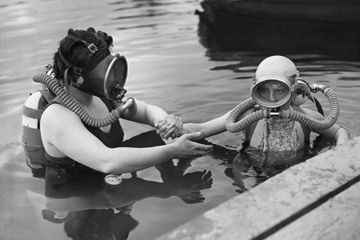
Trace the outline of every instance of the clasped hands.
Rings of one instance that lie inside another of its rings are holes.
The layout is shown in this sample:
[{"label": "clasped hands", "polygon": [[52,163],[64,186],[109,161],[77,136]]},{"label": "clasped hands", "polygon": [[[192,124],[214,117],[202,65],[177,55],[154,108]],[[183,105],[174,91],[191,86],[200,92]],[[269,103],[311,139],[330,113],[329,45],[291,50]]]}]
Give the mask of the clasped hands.
[{"label": "clasped hands", "polygon": [[193,123],[189,123],[183,124],[182,119],[174,115],[167,115],[163,120],[156,122],[155,126],[157,134],[168,144],[173,143],[176,147],[176,151],[172,152],[177,156],[174,158],[185,158],[202,156],[212,151],[212,145],[207,145],[195,142],[203,138],[203,134],[198,124]]},{"label": "clasped hands", "polygon": [[172,114],[171,115],[167,115],[164,119],[159,121],[155,123],[155,128],[157,133],[161,138],[166,140],[170,138],[174,139],[175,138],[179,137],[185,133],[187,132],[184,129],[182,118]]}]

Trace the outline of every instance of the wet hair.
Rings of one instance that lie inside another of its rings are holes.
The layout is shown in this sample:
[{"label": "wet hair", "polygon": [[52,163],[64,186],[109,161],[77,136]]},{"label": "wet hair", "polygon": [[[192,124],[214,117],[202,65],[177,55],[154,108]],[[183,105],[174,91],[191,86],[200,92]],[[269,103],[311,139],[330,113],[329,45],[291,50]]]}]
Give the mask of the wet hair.
[{"label": "wet hair", "polygon": [[[63,79],[65,71],[68,67],[65,62],[61,58],[59,52],[60,51],[66,60],[71,64],[77,67],[81,68],[85,68],[89,61],[89,49],[83,44],[79,41],[77,42],[66,37],[60,41],[58,51],[54,53],[53,62],[54,71],[56,79]],[[100,31],[96,31],[93,27],[90,27],[86,30],[80,30],[68,29],[68,35],[72,35],[77,37],[91,44],[92,43],[99,49],[106,49],[108,52],[105,54],[110,54],[110,49],[113,43],[113,38],[105,32]],[[68,74],[69,78],[72,80],[76,79],[77,75],[76,71],[72,68],[70,68]]]}]

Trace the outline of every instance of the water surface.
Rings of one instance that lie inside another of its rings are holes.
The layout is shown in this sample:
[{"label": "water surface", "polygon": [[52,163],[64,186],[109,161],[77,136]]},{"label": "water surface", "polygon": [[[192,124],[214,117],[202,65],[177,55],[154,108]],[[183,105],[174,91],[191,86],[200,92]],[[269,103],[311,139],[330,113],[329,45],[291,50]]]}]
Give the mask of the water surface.
[{"label": "water surface", "polygon": [[[162,107],[172,113],[180,115],[187,121],[203,121],[221,115],[249,96],[249,85],[257,64],[266,56],[274,54],[285,54],[296,62],[303,78],[311,82],[317,81],[329,85],[336,93],[341,106],[339,124],[349,128],[353,137],[360,134],[359,106],[360,72],[358,41],[357,35],[343,27],[301,26],[290,24],[280,26],[251,20],[243,20],[234,30],[228,26],[209,25],[199,20],[199,15],[193,14],[197,9],[201,10],[200,1],[152,0],[103,1],[87,0],[25,0],[21,1],[0,1],[0,67],[0,120],[0,192],[0,239],[67,239],[77,233],[75,226],[82,226],[80,219],[88,221],[86,233],[95,235],[101,233],[104,238],[111,232],[123,240],[130,231],[130,239],[153,239],[190,220],[205,211],[256,185],[284,168],[275,164],[264,170],[265,163],[261,161],[258,165],[237,159],[252,159],[235,151],[241,148],[242,135],[226,133],[210,138],[211,142],[219,145],[213,154],[177,166],[176,170],[183,175],[181,179],[171,178],[166,182],[154,168],[138,172],[138,179],[128,178],[121,187],[114,190],[104,188],[96,181],[83,185],[76,185],[71,189],[54,191],[55,197],[49,198],[44,197],[45,185],[43,180],[32,177],[24,162],[24,157],[18,141],[21,129],[21,112],[22,104],[30,92],[34,91],[40,87],[32,82],[32,76],[50,62],[59,42],[66,34],[68,28],[82,29],[91,26],[111,34],[115,40],[113,51],[125,55],[129,63],[129,74],[127,82],[128,95]],[[128,135],[148,129],[135,125]],[[328,106],[325,99],[318,95],[326,111]],[[100,225],[101,220],[109,224]],[[301,160],[295,159],[290,165]],[[212,175],[209,180],[208,170]],[[317,154],[310,151],[308,155]],[[95,228],[99,231],[90,231]]]}]

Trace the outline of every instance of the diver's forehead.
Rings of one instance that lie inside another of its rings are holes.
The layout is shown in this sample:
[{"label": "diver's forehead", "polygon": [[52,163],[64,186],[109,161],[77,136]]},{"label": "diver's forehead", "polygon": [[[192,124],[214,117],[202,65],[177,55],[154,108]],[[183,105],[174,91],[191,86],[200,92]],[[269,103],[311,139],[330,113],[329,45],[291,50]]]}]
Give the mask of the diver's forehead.
[{"label": "diver's forehead", "polygon": [[274,80],[267,80],[269,81],[265,81],[263,84],[259,85],[260,89],[261,87],[270,88],[276,89],[281,88],[285,88],[286,86],[286,85],[278,81]]}]

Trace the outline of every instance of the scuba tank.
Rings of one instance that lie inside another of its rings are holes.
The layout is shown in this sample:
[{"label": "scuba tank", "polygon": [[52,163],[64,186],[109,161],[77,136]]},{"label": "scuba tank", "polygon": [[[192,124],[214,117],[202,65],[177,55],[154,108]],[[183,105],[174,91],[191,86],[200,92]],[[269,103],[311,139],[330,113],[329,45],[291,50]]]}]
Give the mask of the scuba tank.
[{"label": "scuba tank", "polygon": [[25,102],[23,107],[22,124],[22,129],[21,134],[20,141],[23,147],[26,158],[27,163],[31,169],[40,168],[46,161],[45,156],[45,152],[41,138],[40,129],[40,122],[41,116],[43,112],[47,106],[56,96],[47,89],[43,89],[33,93],[27,98]]}]

